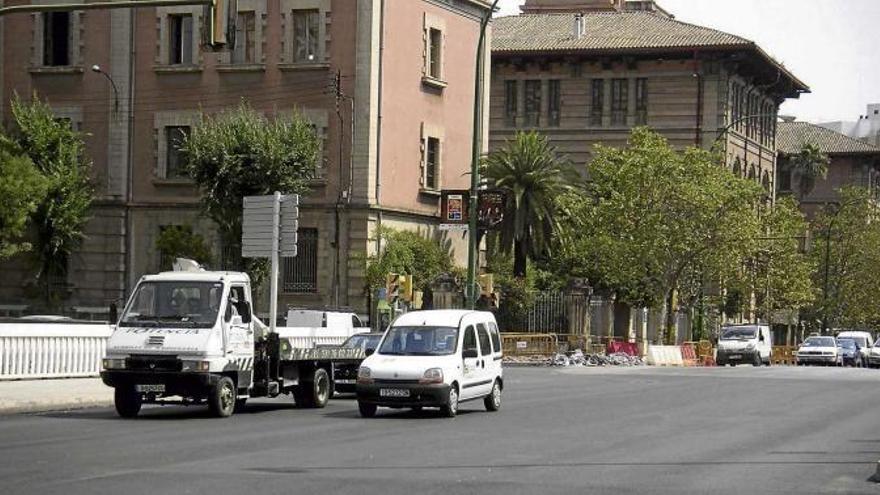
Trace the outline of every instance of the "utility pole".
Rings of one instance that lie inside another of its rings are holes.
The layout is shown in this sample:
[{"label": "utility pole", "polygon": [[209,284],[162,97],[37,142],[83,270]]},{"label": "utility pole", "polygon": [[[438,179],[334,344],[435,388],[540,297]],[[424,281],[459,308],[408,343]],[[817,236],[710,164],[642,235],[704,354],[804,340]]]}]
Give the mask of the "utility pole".
[{"label": "utility pole", "polygon": [[466,304],[468,308],[474,309],[476,301],[476,287],[475,283],[478,259],[478,240],[477,223],[478,197],[480,179],[479,164],[481,154],[483,109],[483,97],[485,54],[485,37],[488,24],[499,0],[494,0],[492,6],[483,16],[480,23],[480,32],[476,58],[475,83],[475,91],[471,175],[471,182],[468,212],[469,225],[468,232],[469,245],[468,256],[467,286],[465,290]]},{"label": "utility pole", "polygon": [[335,208],[335,231],[334,236],[335,252],[333,286],[334,305],[338,308],[340,304],[341,266],[341,241],[342,211],[351,200],[351,189],[352,185],[351,174],[352,160],[349,161],[350,173],[348,182],[343,188],[344,126],[344,119],[342,111],[342,101],[348,101],[350,112],[350,134],[352,141],[354,134],[354,98],[343,93],[342,86],[343,77],[339,69],[333,76],[330,83],[335,102],[335,110],[338,120],[338,128],[337,198]]}]

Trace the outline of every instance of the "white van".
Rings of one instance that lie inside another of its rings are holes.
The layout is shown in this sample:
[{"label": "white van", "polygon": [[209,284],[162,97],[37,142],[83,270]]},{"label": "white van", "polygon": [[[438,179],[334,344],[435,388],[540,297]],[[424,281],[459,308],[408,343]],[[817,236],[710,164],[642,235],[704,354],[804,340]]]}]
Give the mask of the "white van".
[{"label": "white van", "polygon": [[772,342],[770,328],[764,325],[738,325],[723,327],[721,335],[718,343],[716,360],[717,366],[723,366],[729,364],[733,366],[743,363],[759,366],[763,364],[770,365],[772,356]]},{"label": "white van", "polygon": [[364,417],[374,417],[378,407],[405,408],[439,407],[446,417],[455,417],[460,402],[482,399],[487,410],[496,411],[500,408],[503,387],[501,339],[495,319],[492,313],[466,310],[433,310],[411,312],[398,317],[387,330],[376,351],[365,359],[358,371],[356,390],[360,414]]}]

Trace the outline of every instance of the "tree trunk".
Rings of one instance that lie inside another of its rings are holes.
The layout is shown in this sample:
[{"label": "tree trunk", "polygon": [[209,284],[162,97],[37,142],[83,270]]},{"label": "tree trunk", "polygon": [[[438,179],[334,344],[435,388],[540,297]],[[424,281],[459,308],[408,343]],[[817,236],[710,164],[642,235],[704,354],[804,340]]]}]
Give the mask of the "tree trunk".
[{"label": "tree trunk", "polygon": [[665,302],[666,308],[666,315],[664,344],[671,345],[675,345],[676,332],[675,325],[676,316],[675,307],[675,289],[670,289],[667,294]]},{"label": "tree trunk", "polygon": [[514,260],[513,273],[515,277],[521,279],[526,277],[527,267],[527,251],[524,241],[516,240],[514,242]]}]

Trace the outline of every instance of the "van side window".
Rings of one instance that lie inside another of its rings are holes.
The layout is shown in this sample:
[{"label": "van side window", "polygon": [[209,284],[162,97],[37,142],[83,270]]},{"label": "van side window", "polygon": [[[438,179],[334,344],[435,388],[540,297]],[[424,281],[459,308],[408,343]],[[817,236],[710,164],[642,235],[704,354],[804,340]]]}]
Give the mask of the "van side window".
[{"label": "van side window", "polygon": [[492,340],[493,348],[494,352],[501,352],[501,345],[499,333],[497,325],[493,322],[490,322],[489,325],[490,335]]},{"label": "van side window", "polygon": [[352,327],[355,328],[359,328],[364,326],[361,321],[357,315],[352,315]]},{"label": "van side window", "polygon": [[478,334],[481,351],[481,355],[486,355],[491,354],[492,350],[489,336],[486,325],[480,322],[477,326],[478,330]]},{"label": "van side window", "polygon": [[236,314],[241,315],[243,323],[250,323],[251,319],[251,315],[250,308],[246,299],[244,287],[240,286],[232,286],[230,290],[230,302],[236,311]]},{"label": "van side window", "polygon": [[465,331],[463,342],[463,351],[470,350],[477,350],[477,342],[475,332],[473,326],[468,326]]}]

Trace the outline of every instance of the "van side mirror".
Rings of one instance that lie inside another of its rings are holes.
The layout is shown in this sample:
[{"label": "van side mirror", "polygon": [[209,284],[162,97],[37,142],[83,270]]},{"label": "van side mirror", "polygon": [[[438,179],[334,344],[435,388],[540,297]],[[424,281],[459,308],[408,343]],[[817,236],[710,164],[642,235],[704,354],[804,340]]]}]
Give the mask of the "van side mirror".
[{"label": "van side mirror", "polygon": [[243,323],[250,323],[252,319],[252,311],[250,303],[246,302],[243,304],[241,304],[241,313],[242,311],[241,317]]},{"label": "van side mirror", "polygon": [[231,302],[227,301],[225,307],[224,320],[229,323],[232,318],[232,307]]},{"label": "van side mirror", "polygon": [[112,325],[116,325],[118,322],[118,308],[116,302],[109,304],[109,323]]},{"label": "van side mirror", "polygon": [[462,353],[463,358],[476,358],[478,357],[478,353],[477,349],[464,349]]},{"label": "van side mirror", "polygon": [[371,348],[366,348],[365,351],[365,356],[368,357],[374,354],[375,353],[375,349]]}]

